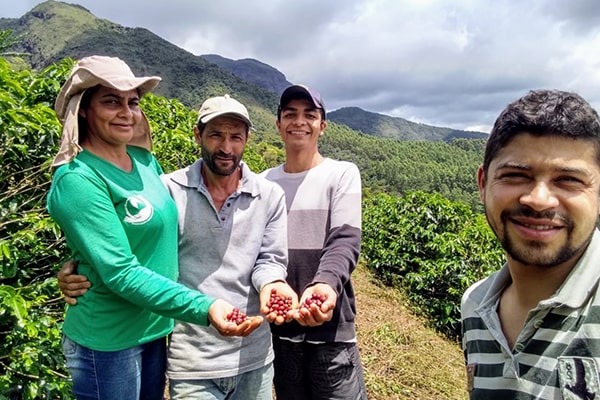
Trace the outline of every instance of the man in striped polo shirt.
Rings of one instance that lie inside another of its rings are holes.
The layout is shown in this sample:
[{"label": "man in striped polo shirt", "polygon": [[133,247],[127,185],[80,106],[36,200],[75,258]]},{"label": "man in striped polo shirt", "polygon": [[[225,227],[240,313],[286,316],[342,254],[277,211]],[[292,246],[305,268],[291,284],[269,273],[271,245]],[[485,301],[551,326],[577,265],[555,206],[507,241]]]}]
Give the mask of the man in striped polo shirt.
[{"label": "man in striped polo shirt", "polygon": [[463,344],[471,399],[600,399],[600,300],[598,283],[600,279],[600,234],[597,229],[600,206],[600,122],[597,112],[577,94],[554,90],[535,90],[508,105],[497,118],[488,140],[483,163],[478,172],[478,186],[488,222],[505,250],[507,262],[499,271],[469,288],[462,298]]}]

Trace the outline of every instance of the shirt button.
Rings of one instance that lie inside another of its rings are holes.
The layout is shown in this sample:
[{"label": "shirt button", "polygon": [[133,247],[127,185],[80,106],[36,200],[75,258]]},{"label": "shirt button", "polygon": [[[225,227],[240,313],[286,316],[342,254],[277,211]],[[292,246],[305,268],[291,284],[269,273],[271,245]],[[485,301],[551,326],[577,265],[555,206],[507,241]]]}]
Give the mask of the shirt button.
[{"label": "shirt button", "polygon": [[537,329],[541,328],[543,324],[543,320],[541,319],[539,319],[534,322],[534,327]]},{"label": "shirt button", "polygon": [[525,347],[524,344],[520,343],[517,343],[514,347],[514,349],[518,352],[519,352],[523,351]]}]

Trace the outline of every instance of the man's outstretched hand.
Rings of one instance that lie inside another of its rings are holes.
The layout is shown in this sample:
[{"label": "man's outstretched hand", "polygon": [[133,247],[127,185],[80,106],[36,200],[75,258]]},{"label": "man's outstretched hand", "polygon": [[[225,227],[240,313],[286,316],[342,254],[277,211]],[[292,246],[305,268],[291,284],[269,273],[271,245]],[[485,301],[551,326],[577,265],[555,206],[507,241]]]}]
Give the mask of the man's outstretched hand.
[{"label": "man's outstretched hand", "polygon": [[[313,327],[318,326],[332,319],[337,300],[337,294],[332,287],[325,283],[318,283],[307,288],[302,295],[300,302],[300,306],[294,318],[300,325]],[[319,299],[317,302],[312,299]]]},{"label": "man's outstretched hand", "polygon": [[60,289],[64,296],[64,300],[71,305],[76,305],[77,301],[76,297],[83,295],[91,286],[91,284],[84,275],[77,275],[75,272],[77,266],[76,261],[70,260],[63,264],[57,275],[58,283]]},{"label": "man's outstretched hand", "polygon": [[228,319],[228,315],[235,309],[232,305],[226,301],[218,298],[209,308],[208,318],[210,322],[222,336],[247,336],[260,326],[263,321],[263,316],[250,316],[244,321],[238,324]]},{"label": "man's outstretched hand", "polygon": [[[261,290],[260,295],[261,313],[265,315],[267,322],[279,325],[293,320],[294,311],[298,304],[298,296],[290,286],[285,281],[275,281],[265,285]],[[286,303],[282,306],[288,310],[285,310],[274,311],[272,303],[273,301]]]}]

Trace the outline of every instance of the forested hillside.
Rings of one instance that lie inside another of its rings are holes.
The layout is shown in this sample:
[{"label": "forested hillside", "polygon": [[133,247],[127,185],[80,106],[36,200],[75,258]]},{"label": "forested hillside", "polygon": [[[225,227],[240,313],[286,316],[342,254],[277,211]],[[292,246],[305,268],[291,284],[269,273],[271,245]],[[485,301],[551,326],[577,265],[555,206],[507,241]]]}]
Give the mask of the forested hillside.
[{"label": "forested hillside", "polygon": [[274,68],[255,59],[246,59],[234,60],[226,58],[216,54],[209,54],[205,55],[201,55],[201,58],[215,64],[237,76],[244,80],[271,91],[275,93],[281,93],[292,83],[287,80],[284,74]]},{"label": "forested hillside", "polygon": [[401,141],[390,139],[383,139],[358,133],[342,125],[330,124],[326,134],[321,138],[320,147],[323,153],[335,158],[350,160],[358,165],[367,187],[372,191],[381,191],[391,194],[400,195],[412,190],[438,193],[451,200],[458,200],[468,204],[474,209],[478,209],[479,203],[475,178],[478,166],[481,162],[485,141],[481,139],[455,139],[450,142],[412,141]]},{"label": "forested hillside", "polygon": [[466,131],[448,128],[430,126],[425,124],[415,123],[402,118],[397,118],[366,111],[358,107],[345,107],[329,113],[329,119],[337,123],[345,125],[356,131],[375,136],[389,138],[399,140],[409,140],[416,141],[421,140],[440,141],[444,141],[448,142],[456,138],[475,139],[487,139],[487,133]]},{"label": "forested hillside", "polygon": [[[320,149],[323,154],[332,158],[352,161],[359,167],[365,188],[370,192],[383,192],[399,196],[409,191],[421,191],[438,193],[449,199],[466,203],[474,210],[481,211],[476,182],[476,172],[482,161],[485,144],[484,139],[455,139],[449,142],[417,141],[401,141],[371,136],[354,131],[346,126],[329,121],[325,134],[320,139]],[[252,139],[269,164],[283,162],[283,143],[273,130],[255,132]]]},{"label": "forested hillside", "polygon": [[199,107],[205,97],[229,93],[244,102],[251,111],[257,110],[256,126],[260,128],[272,125],[270,119],[263,119],[260,110],[275,110],[277,103],[277,94],[244,80],[208,61],[176,46],[144,28],[129,28],[96,17],[83,7],[58,1],[47,1],[39,4],[19,19],[0,19],[0,29],[5,30],[9,29],[20,38],[11,50],[29,54],[23,60],[35,69],[42,69],[53,63],[68,57],[76,59],[93,54],[116,56],[126,61],[135,73],[142,75],[157,75],[162,77],[161,84],[156,88],[155,93],[170,98],[175,98],[188,107],[195,108]]}]

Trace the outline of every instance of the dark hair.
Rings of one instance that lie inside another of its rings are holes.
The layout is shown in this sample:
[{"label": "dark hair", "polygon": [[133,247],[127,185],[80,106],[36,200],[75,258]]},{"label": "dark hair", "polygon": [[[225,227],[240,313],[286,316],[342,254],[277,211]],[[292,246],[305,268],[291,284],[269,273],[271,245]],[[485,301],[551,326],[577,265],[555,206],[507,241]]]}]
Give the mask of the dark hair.
[{"label": "dark hair", "polygon": [[85,89],[82,95],[80,102],[80,108],[87,109],[89,106],[91,101],[91,97],[100,89],[101,85],[97,85],[92,87]]},{"label": "dark hair", "polygon": [[[90,104],[92,95],[97,92],[102,85],[96,85],[85,90],[82,95],[79,106],[79,110],[83,109],[87,110]],[[78,114],[77,119],[78,117],[79,142],[83,142],[87,136],[87,119]]]},{"label": "dark hair", "polygon": [[509,104],[497,117],[487,142],[484,156],[483,169],[486,175],[491,162],[501,149],[505,147],[517,135],[526,133],[538,136],[557,136],[587,140],[595,144],[598,162],[600,165],[600,122],[598,114],[589,103],[576,93],[554,90],[532,90],[526,95]]}]

